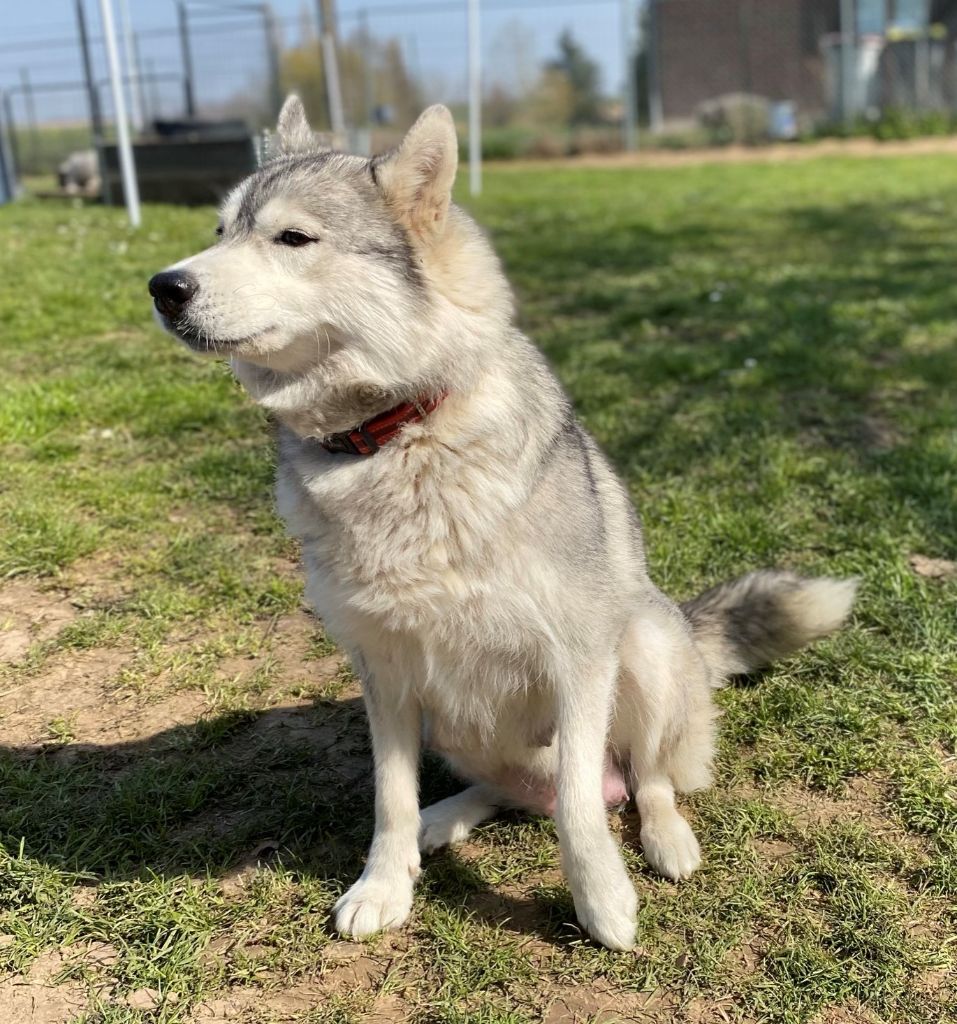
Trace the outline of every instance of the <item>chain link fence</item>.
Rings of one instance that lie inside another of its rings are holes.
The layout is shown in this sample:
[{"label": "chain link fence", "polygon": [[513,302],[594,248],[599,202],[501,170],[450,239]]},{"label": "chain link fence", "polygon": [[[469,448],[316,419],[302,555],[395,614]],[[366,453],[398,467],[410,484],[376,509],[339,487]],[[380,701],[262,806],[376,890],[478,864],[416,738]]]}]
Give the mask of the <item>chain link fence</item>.
[{"label": "chain link fence", "polygon": [[[827,131],[895,134],[952,130],[957,109],[957,0],[482,0],[483,148],[486,158],[539,157],[618,150],[636,137],[640,146],[681,146],[801,138]],[[147,5],[134,0],[135,21],[123,37],[133,127],[145,138],[161,123],[240,119],[253,130],[272,122],[283,93],[300,91],[317,127],[328,128],[325,83],[315,6],[295,0],[167,0]],[[376,151],[392,144],[424,104],[440,101],[450,105],[463,127],[466,123],[467,51],[465,0],[340,0],[337,15],[339,72],[351,146]],[[16,165],[24,176],[50,175],[71,152],[92,147],[91,105],[75,21],[35,29],[11,27],[0,40],[0,103]],[[92,87],[108,141],[113,117],[95,3],[86,0]],[[628,131],[632,111],[640,124]]]},{"label": "chain link fence", "polygon": [[[243,119],[253,130],[270,123],[286,90],[299,90],[317,127],[328,129],[325,85],[315,6],[294,0],[279,0],[274,4],[204,0],[167,0],[141,13],[125,48],[128,97],[135,129],[148,133],[157,121]],[[557,155],[582,149],[621,148],[624,57],[619,37],[623,0],[483,0],[482,31],[484,139],[487,156]],[[467,48],[465,0],[385,0],[365,6],[341,0],[337,14],[339,67],[346,118],[354,147],[378,150],[393,143],[425,104],[445,101],[465,125]],[[52,173],[69,152],[93,145],[90,104],[76,26],[65,22],[38,34],[23,30],[0,38],[0,98],[11,126],[18,167],[25,176]],[[96,103],[102,115],[104,137],[111,138],[113,117],[95,3],[85,0]]]}]

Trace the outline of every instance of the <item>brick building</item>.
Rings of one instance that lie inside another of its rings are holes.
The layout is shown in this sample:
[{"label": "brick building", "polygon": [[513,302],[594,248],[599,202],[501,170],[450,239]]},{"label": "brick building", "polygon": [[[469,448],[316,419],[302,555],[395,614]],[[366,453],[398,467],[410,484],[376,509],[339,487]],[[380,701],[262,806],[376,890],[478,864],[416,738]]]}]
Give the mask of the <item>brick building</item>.
[{"label": "brick building", "polygon": [[[650,37],[660,113],[666,127],[690,122],[703,102],[732,93],[750,93],[772,101],[792,101],[803,118],[816,118],[834,110],[841,39],[840,0],[649,0]],[[854,0],[855,51],[863,105],[874,95],[880,104],[883,53],[904,38],[924,38],[934,23],[938,32],[933,44],[952,61],[957,20],[957,0]]]}]

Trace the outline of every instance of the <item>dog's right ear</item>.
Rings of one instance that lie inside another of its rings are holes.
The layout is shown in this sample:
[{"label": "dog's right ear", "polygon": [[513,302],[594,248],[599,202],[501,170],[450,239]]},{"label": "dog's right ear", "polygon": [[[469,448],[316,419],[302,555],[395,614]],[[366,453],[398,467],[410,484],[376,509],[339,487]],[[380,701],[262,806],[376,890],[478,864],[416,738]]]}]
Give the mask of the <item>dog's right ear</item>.
[{"label": "dog's right ear", "polygon": [[290,94],[285,101],[278,118],[276,133],[278,140],[278,152],[282,155],[297,155],[315,152],[321,148],[309,125],[301,99],[295,94]]},{"label": "dog's right ear", "polygon": [[409,130],[397,149],[373,162],[375,180],[400,221],[414,235],[425,243],[440,235],[444,229],[457,168],[458,154],[455,126],[450,110],[442,105],[434,105],[425,110]]}]

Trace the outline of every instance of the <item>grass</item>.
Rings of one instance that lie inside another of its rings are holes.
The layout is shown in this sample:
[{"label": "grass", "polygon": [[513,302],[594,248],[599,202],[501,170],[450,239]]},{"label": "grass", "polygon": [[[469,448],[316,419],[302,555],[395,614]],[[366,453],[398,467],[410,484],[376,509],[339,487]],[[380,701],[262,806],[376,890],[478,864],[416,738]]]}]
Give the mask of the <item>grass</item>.
[{"label": "grass", "polygon": [[[328,909],[359,868],[372,823],[367,750],[354,681],[319,626],[304,618],[294,550],[272,515],[269,428],[220,365],[198,361],[152,328],[144,283],[151,272],[212,239],[213,212],[149,208],[140,234],[129,233],[118,211],[33,202],[0,209],[1,472],[0,501],[0,624],[34,608],[24,648],[0,669],[0,970],[0,1016],[18,972],[36,985],[41,967],[58,957],[49,984],[76,995],[83,1024],[173,1024],[203,1020],[345,1022],[364,1018],[490,1024],[597,1019],[768,1022],[954,1022],[957,921],[957,581],[916,574],[909,556],[954,558],[957,541],[957,169],[947,156],[647,170],[495,169],[473,211],[492,232],[521,300],[523,323],[547,351],[587,423],[625,476],[644,519],[655,580],[677,597],[756,565],[860,575],[862,596],[852,626],[840,636],[722,693],[723,731],[717,786],[686,804],[707,854],[706,868],[680,887],[654,878],[643,865],[631,814],[619,822],[641,898],[639,952],[613,955],[581,940],[560,875],[552,823],[515,816],[485,825],[465,847],[428,859],[409,928],[362,945],[340,942],[329,927]],[[457,784],[433,761],[422,780],[425,800],[451,793]]]}]

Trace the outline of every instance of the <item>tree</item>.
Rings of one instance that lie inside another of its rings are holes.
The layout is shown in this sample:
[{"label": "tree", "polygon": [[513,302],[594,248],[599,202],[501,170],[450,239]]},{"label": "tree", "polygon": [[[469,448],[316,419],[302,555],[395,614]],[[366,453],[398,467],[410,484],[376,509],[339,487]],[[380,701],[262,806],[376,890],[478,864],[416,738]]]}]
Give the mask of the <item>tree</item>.
[{"label": "tree", "polygon": [[[347,120],[351,125],[365,125],[371,112],[366,107],[388,106],[399,124],[410,124],[420,111],[423,104],[421,89],[408,70],[399,41],[395,39],[382,40],[366,35],[360,30],[345,40],[340,39],[338,52],[340,79]],[[328,130],[328,118],[325,99],[325,82],[318,40],[311,30],[298,45],[284,51],[281,57],[281,75],[284,91],[296,91],[301,97],[314,127]]]},{"label": "tree", "polygon": [[568,121],[573,125],[593,123],[601,120],[600,111],[601,106],[600,77],[601,73],[598,64],[588,56],[569,29],[565,29],[558,40],[559,56],[546,65],[547,72],[563,75],[567,81],[571,97],[571,108]]},{"label": "tree", "polygon": [[575,107],[575,99],[570,81],[567,75],[551,67],[545,67],[536,88],[526,105],[526,114],[532,125],[556,127],[572,124]]}]

